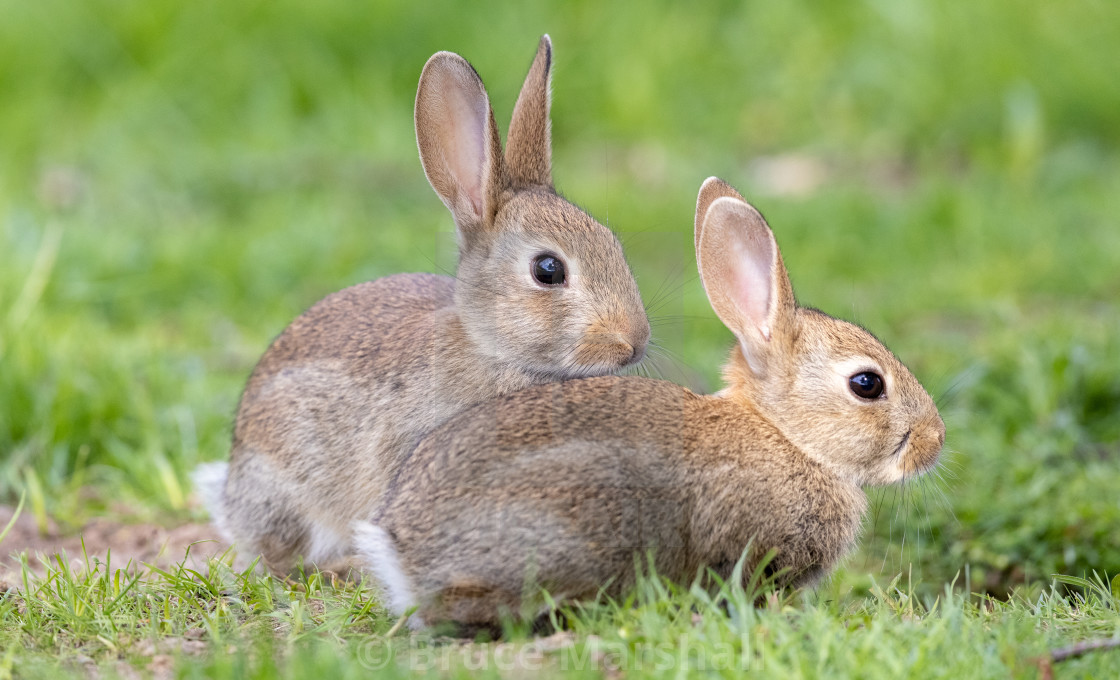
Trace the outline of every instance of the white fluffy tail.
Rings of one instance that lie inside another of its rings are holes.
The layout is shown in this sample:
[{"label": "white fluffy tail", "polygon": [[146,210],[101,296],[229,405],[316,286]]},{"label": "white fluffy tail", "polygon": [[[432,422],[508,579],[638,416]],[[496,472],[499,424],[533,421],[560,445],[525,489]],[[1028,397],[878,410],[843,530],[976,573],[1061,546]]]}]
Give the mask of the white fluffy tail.
[{"label": "white fluffy tail", "polygon": [[[398,553],[390,536],[382,529],[368,522],[353,522],[353,545],[359,557],[364,561],[380,584],[388,599],[387,606],[389,610],[399,617],[417,604],[408,580],[401,566]],[[418,616],[413,615],[408,622],[411,629],[423,628],[424,624]]]},{"label": "white fluffy tail", "polygon": [[213,462],[199,465],[191,475],[192,480],[197,491],[201,497],[204,506],[210,515],[212,523],[221,533],[227,541],[234,542],[228,530],[226,522],[227,515],[225,505],[225,488],[229,466],[227,462]]}]

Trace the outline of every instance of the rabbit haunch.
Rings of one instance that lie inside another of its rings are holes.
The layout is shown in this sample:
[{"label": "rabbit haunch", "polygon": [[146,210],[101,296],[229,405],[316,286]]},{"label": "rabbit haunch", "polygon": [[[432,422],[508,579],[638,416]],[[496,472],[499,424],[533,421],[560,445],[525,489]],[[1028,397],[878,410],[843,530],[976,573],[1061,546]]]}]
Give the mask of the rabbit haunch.
[{"label": "rabbit haunch", "polygon": [[[698,268],[713,309],[738,340],[724,371],[728,386],[716,395],[701,396],[672,383],[633,377],[599,377],[534,387],[480,404],[458,415],[422,439],[399,470],[379,511],[354,527],[355,547],[390,593],[390,604],[399,611],[418,606],[415,625],[446,620],[469,626],[494,626],[506,613],[531,617],[540,612],[539,586],[558,599],[594,598],[602,589],[619,596],[634,582],[635,555],[651,551],[658,574],[686,583],[707,567],[726,579],[749,545],[747,575],[769,549],[777,552],[768,568],[787,584],[814,584],[855,544],[867,502],[861,485],[893,483],[934,466],[944,440],[944,426],[932,399],[902,363],[865,329],[797,305],[777,244],[763,218],[728,185],[712,177],[702,186],[697,205],[696,234]],[[874,400],[857,397],[849,383],[859,373],[874,373],[886,386]]]},{"label": "rabbit haunch", "polygon": [[[195,477],[216,524],[244,555],[262,554],[270,570],[287,574],[301,557],[324,568],[345,569],[351,555],[350,523],[371,516],[401,459],[423,434],[474,403],[551,380],[608,374],[643,358],[650,331],[640,295],[614,234],[554,191],[551,177],[549,117],[551,42],[543,37],[515,107],[504,154],[485,89],[475,70],[460,56],[442,51],[425,64],[418,87],[415,116],[419,153],[427,178],[456,221],[460,260],[455,278],[425,274],[399,274],[349,288],[323,299],[295,321],[272,344],[251,375],[237,412],[230,463],[204,466]],[[534,278],[534,263],[544,256],[563,267],[566,275],[558,286]]]}]

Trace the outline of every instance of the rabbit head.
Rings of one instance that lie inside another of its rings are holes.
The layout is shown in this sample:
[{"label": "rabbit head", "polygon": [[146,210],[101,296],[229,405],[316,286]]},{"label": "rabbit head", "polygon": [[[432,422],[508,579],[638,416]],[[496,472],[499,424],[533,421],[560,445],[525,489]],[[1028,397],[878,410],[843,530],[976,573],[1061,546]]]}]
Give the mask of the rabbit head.
[{"label": "rabbit head", "polygon": [[436,53],[423,68],[416,101],[416,129],[421,160],[431,185],[453,215],[457,229],[459,258],[455,299],[465,331],[482,352],[527,373],[555,379],[608,373],[641,360],[651,333],[643,304],[619,243],[611,231],[555,192],[552,184],[549,110],[550,104],[551,42],[546,34],[542,40],[515,107],[504,154],[488,98],[480,78],[468,62],[452,52]]},{"label": "rabbit head", "polygon": [[781,430],[782,434],[811,458],[857,485],[889,484],[922,473],[936,463],[946,431],[933,400],[909,370],[874,335],[856,325],[798,305],[773,234],[759,212],[747,203],[733,188],[715,177],[703,184],[698,198],[696,224],[696,252],[701,277],[714,311],[739,340],[725,369],[726,396],[750,403]]}]

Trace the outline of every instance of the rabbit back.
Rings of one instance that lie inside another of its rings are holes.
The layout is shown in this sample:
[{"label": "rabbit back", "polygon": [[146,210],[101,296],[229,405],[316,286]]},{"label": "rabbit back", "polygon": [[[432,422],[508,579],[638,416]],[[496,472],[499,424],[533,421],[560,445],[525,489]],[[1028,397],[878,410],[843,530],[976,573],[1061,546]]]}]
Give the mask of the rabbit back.
[{"label": "rabbit back", "polygon": [[[529,580],[559,599],[593,598],[601,590],[617,596],[634,584],[636,559],[651,553],[657,573],[685,583],[707,566],[725,579],[750,542],[779,550],[771,569],[797,568],[785,578],[792,582],[812,581],[840,557],[855,535],[864,506],[863,493],[829,474],[748,413],[715,398],[700,396],[672,383],[636,378],[603,377],[539,386],[470,409],[421,441],[391,484],[386,501],[373,523],[392,543],[368,547],[369,526],[360,527],[356,544],[381,581],[397,583],[398,602],[420,605],[420,620],[451,620],[473,626],[498,619],[503,609],[531,618],[541,603],[525,594]],[[753,550],[747,572],[762,558],[764,550]]]}]

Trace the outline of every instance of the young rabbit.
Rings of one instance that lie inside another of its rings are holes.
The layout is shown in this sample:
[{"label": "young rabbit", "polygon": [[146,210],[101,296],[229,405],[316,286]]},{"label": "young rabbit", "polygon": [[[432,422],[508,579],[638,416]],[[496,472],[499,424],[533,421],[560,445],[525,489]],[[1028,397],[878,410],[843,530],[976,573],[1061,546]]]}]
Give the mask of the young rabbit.
[{"label": "young rabbit", "polygon": [[324,298],[296,320],[274,341],[251,375],[237,411],[230,462],[201,466],[195,479],[217,526],[243,553],[260,554],[274,573],[290,573],[300,556],[325,568],[342,567],[350,554],[351,522],[370,517],[399,462],[421,435],[472,404],[539,383],[610,373],[642,359],[651,332],[638,289],[613,233],[553,190],[550,165],[550,94],[551,42],[544,35],[513,112],[505,155],[484,86],[470,64],[457,54],[438,52],[425,64],[418,87],[414,117],[420,157],[430,184],[455,217],[460,258],[456,277],[402,273],[352,287]]},{"label": "young rabbit", "polygon": [[558,599],[594,598],[602,589],[617,596],[634,582],[636,554],[652,550],[658,573],[685,582],[707,566],[726,579],[749,544],[747,574],[770,548],[778,551],[768,568],[792,584],[813,584],[855,543],[867,502],[861,486],[887,484],[920,474],[935,464],[944,440],[944,426],[933,401],[906,367],[865,329],[797,305],[774,237],[761,215],[724,182],[712,177],[700,189],[696,220],[697,260],[712,308],[738,339],[724,370],[726,389],[704,397],[672,383],[633,377],[599,377],[538,386],[472,407],[425,437],[401,467],[373,521],[355,524],[355,548],[385,587],[391,608],[399,612],[418,606],[412,625],[448,621],[471,627],[492,627],[503,613],[533,617],[541,600],[531,597],[538,585]]}]

